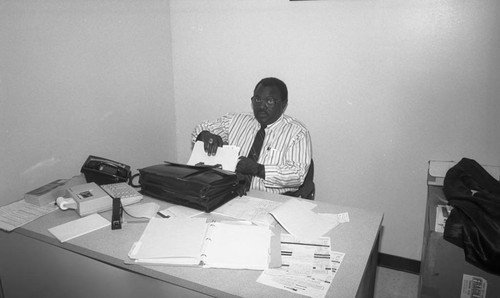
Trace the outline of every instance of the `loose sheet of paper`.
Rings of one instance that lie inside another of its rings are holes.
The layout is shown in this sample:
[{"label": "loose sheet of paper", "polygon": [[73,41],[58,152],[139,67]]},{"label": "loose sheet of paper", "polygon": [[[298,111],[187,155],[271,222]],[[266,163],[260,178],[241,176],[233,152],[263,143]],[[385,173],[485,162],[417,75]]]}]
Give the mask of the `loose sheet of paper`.
[{"label": "loose sheet of paper", "polygon": [[211,212],[214,214],[219,214],[237,219],[249,221],[259,225],[270,226],[275,222],[274,218],[269,213],[283,203],[258,198],[247,196],[241,196],[233,199]]},{"label": "loose sheet of paper", "polygon": [[58,207],[52,203],[46,204],[48,205],[39,206],[29,203],[24,200],[21,200],[5,206],[0,207],[0,229],[7,231],[11,231],[32,221],[42,216],[52,212],[58,209]]},{"label": "loose sheet of paper", "polygon": [[215,165],[220,164],[224,170],[230,171],[234,172],[238,161],[240,148],[236,146],[226,145],[218,148],[215,156],[208,156],[204,149],[204,143],[201,141],[197,141],[194,146],[191,155],[187,164],[190,165],[195,165],[199,163],[203,163],[205,165]]},{"label": "loose sheet of paper", "polygon": [[334,227],[341,223],[345,223],[350,221],[349,216],[347,212],[343,213],[335,214],[321,213],[317,213],[317,215],[328,221]]},{"label": "loose sheet of paper", "polygon": [[185,218],[194,217],[201,214],[205,213],[205,212],[191,208],[183,206],[177,205],[175,205],[160,211],[160,213],[164,215],[166,217],[181,217]]},{"label": "loose sheet of paper", "polygon": [[[302,201],[292,198],[271,212],[275,219],[280,223],[283,228],[293,235],[300,239],[307,240],[313,240],[319,238],[338,225],[339,221],[315,213],[311,210],[309,202]],[[305,203],[309,203],[306,206]]]},{"label": "loose sheet of paper", "polygon": [[49,229],[48,231],[52,234],[61,242],[65,242],[75,238],[99,229],[106,227],[110,227],[111,225],[109,221],[97,213],[95,213],[88,216],[66,223]]},{"label": "loose sheet of paper", "polygon": [[311,297],[325,297],[345,254],[331,251],[331,241],[329,237],[322,237],[312,241],[303,241],[289,234],[281,234],[282,268],[265,270],[258,278],[257,282],[270,286]]},{"label": "loose sheet of paper", "polygon": [[154,217],[158,211],[160,207],[157,203],[153,202],[149,202],[147,203],[140,204],[136,204],[125,206],[123,207],[124,211],[129,215],[136,218],[145,218],[150,219]]}]

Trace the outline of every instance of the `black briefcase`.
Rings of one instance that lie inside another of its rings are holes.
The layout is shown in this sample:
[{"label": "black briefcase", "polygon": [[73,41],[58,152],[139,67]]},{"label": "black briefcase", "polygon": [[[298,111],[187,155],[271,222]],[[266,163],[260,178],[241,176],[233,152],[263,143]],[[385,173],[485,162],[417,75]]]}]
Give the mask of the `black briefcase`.
[{"label": "black briefcase", "polygon": [[139,183],[141,187],[141,192],[146,195],[165,201],[207,212],[210,212],[242,193],[244,187],[235,173],[223,170],[215,167],[199,166],[192,166],[165,162],[167,163],[150,166],[139,170]]}]

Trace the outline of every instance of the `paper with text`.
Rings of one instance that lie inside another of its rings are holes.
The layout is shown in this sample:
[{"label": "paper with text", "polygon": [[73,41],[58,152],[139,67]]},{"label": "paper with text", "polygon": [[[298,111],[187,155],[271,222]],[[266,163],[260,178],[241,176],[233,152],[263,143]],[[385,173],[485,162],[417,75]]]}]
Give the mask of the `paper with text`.
[{"label": "paper with text", "polygon": [[331,241],[329,237],[322,237],[312,241],[303,241],[289,234],[281,234],[282,267],[274,269],[267,269],[258,277],[257,282],[291,292],[311,297],[325,297],[345,254],[331,251]]},{"label": "paper with text", "polygon": [[16,202],[0,207],[0,229],[7,231],[11,231],[32,221],[42,216],[52,212],[58,209],[58,206],[51,203],[42,206],[38,206],[34,204],[25,201],[25,200],[21,200]]},{"label": "paper with text", "polygon": [[463,274],[460,298],[483,298],[487,297],[487,280],[479,276],[475,276],[467,274]]}]

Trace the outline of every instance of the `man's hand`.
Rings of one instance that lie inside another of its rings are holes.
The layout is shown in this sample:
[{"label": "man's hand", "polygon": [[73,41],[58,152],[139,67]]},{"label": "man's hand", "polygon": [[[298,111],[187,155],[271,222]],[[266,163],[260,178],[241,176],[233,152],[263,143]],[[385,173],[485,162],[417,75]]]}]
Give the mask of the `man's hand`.
[{"label": "man's hand", "polygon": [[236,173],[240,173],[246,175],[258,176],[262,178],[265,178],[265,171],[264,166],[247,157],[240,157],[240,158],[235,170]]},{"label": "man's hand", "polygon": [[213,134],[208,131],[203,131],[198,135],[197,140],[203,141],[204,145],[204,149],[205,151],[209,156],[216,155],[218,147],[222,147],[223,146],[223,142],[222,137],[218,136],[220,135]]}]

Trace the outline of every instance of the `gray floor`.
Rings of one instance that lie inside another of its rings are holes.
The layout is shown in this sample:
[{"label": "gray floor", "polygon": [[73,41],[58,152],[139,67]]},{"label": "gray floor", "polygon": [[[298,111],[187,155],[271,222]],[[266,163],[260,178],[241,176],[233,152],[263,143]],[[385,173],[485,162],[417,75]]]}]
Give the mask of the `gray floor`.
[{"label": "gray floor", "polygon": [[382,267],[377,267],[377,275],[375,285],[375,293],[374,298],[416,298],[418,295],[418,287],[419,277],[418,275],[390,269]]}]

